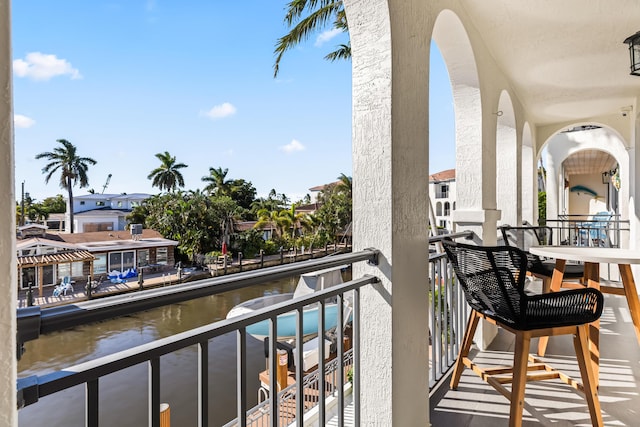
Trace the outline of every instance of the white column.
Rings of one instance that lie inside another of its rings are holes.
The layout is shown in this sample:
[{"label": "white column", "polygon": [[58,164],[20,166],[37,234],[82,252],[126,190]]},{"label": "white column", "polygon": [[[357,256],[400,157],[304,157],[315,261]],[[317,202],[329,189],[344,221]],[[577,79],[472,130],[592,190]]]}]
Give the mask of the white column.
[{"label": "white column", "polygon": [[16,391],[16,334],[17,268],[15,238],[15,202],[14,177],[14,145],[13,122],[12,89],[11,17],[10,0],[0,0],[0,86],[2,91],[0,95],[0,206],[5,206],[0,211],[0,275],[4,279],[0,282],[3,298],[0,307],[0,341],[4,343],[0,348],[0,426],[17,426]]},{"label": "white column", "polygon": [[354,250],[373,247],[382,251],[378,268],[358,264],[354,269],[354,277],[367,272],[381,278],[381,284],[362,291],[362,320],[361,407],[362,425],[399,426],[426,426],[429,419],[428,392],[428,238],[427,234],[428,194],[428,68],[430,23],[429,2],[418,0],[402,1],[386,0],[344,0],[349,23],[353,57],[353,160]]}]

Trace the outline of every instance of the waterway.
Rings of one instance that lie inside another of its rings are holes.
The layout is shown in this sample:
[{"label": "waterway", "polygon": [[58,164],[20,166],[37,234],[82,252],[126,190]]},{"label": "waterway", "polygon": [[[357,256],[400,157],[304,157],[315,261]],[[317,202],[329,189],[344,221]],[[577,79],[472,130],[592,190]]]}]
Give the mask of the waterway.
[{"label": "waterway", "polygon": [[[156,309],[132,315],[43,336],[26,344],[26,351],[18,364],[18,378],[43,374],[61,370],[71,366],[223,319],[231,308],[241,302],[266,294],[293,292],[298,278],[290,278]],[[148,399],[147,367],[146,363],[101,378],[99,382],[99,421],[101,426],[139,426],[148,425],[147,403]],[[161,357],[161,400],[170,404],[172,427],[197,426],[197,349],[195,346]],[[210,426],[220,426],[236,417],[236,334],[229,334],[210,341],[209,348],[209,402]],[[43,398],[36,403],[19,411],[19,427],[45,426],[50,427],[84,426],[85,396],[84,386],[77,387]],[[247,360],[248,396],[250,408],[257,402],[258,375],[265,367],[264,347],[262,342],[249,336],[247,343],[248,356]]]}]

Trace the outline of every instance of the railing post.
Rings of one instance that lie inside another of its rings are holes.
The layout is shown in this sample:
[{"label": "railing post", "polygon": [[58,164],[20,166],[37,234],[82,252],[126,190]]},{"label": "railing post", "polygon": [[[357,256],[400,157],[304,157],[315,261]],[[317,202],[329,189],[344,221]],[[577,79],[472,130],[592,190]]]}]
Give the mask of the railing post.
[{"label": "railing post", "polygon": [[26,298],[27,306],[29,307],[33,306],[34,302],[33,292],[32,288],[33,282],[30,281],[28,284],[28,288]]},{"label": "railing post", "polygon": [[294,246],[294,251],[293,262],[296,262],[297,260],[297,252],[298,248]]},{"label": "railing post", "polygon": [[282,266],[283,262],[283,247],[281,246],[279,250],[280,252],[280,263]]},{"label": "railing post", "polygon": [[238,258],[239,268],[239,272],[242,272],[242,262],[243,256],[242,252],[238,252]]},{"label": "railing post", "polygon": [[143,290],[144,278],[143,279],[144,272],[143,268],[139,268],[138,279],[139,290]]},{"label": "railing post", "polygon": [[263,268],[264,266],[264,250],[262,249],[260,249],[260,268]]},{"label": "railing post", "polygon": [[88,275],[87,278],[87,283],[85,288],[87,297],[90,301],[92,298],[92,280],[91,275]]}]

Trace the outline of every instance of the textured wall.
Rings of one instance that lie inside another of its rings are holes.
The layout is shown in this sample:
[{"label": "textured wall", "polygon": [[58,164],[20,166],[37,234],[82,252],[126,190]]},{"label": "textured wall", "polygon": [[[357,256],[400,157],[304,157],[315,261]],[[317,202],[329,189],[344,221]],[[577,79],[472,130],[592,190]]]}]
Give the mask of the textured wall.
[{"label": "textured wall", "polygon": [[15,337],[16,323],[15,318],[17,294],[16,271],[15,222],[14,169],[12,89],[12,68],[10,10],[10,0],[0,0],[0,85],[1,89],[0,96],[0,206],[5,207],[0,210],[0,273],[3,298],[0,307],[0,341],[4,343],[0,348],[0,426],[17,426],[16,395],[16,350]]},{"label": "textured wall", "polygon": [[374,246],[383,252],[378,267],[358,266],[353,275],[371,273],[383,279],[381,285],[363,290],[362,326],[361,409],[363,425],[425,426],[428,422],[428,304],[427,271],[428,119],[428,66],[430,35],[430,6],[424,1],[345,0],[353,53],[353,130],[354,246],[358,249]]}]

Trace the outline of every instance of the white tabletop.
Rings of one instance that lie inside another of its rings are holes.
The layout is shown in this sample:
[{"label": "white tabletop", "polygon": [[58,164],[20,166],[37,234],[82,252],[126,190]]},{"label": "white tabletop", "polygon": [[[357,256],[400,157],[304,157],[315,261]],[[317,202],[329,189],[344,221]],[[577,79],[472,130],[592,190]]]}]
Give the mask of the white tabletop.
[{"label": "white tabletop", "polygon": [[563,246],[536,246],[530,247],[529,252],[535,255],[551,258],[594,263],[627,264],[640,264],[640,251],[627,249],[615,248],[587,247]]}]

